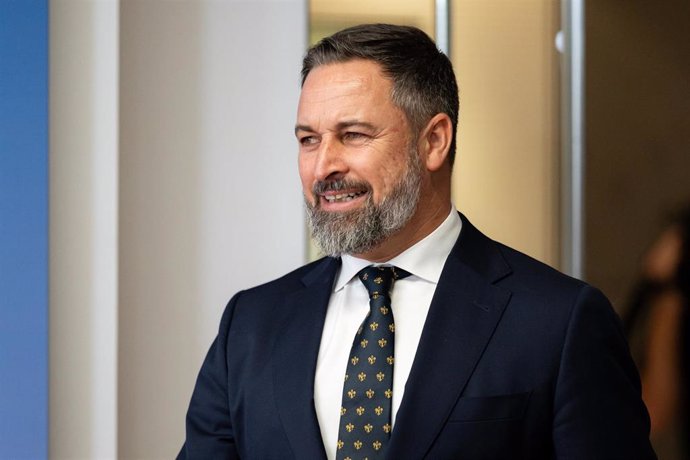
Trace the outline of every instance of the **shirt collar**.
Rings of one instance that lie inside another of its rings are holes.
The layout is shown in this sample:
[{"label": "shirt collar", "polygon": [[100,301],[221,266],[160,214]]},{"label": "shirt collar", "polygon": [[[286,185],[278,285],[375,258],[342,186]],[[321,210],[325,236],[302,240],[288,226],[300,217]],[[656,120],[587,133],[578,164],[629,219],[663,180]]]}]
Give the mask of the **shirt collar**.
[{"label": "shirt collar", "polygon": [[[415,276],[434,283],[438,283],[445,262],[460,234],[462,222],[457,212],[452,207],[449,215],[433,232],[400,254],[385,263],[387,265],[393,265],[407,271]],[[342,263],[338,277],[334,286],[334,291],[340,291],[361,269],[373,263],[367,260],[344,254],[342,258]]]}]

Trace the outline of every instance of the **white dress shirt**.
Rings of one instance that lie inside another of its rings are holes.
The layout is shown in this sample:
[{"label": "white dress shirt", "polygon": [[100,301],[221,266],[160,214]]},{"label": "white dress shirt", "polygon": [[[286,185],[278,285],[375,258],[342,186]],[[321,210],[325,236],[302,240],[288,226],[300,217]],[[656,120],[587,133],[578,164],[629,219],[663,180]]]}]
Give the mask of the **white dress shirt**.
[{"label": "white dress shirt", "polygon": [[[395,358],[391,420],[393,425],[403,396],[406,382],[409,375],[429,308],[445,262],[461,231],[461,220],[456,210],[452,209],[449,216],[428,236],[389,261],[384,265],[393,265],[409,272],[412,276],[396,281],[393,287],[391,301],[395,324]],[[343,255],[340,271],[335,280],[326,315],[316,368],[314,396],[315,406],[322,437],[329,460],[336,458],[336,445],[338,437],[341,402],[347,363],[355,334],[369,310],[369,298],[366,288],[355,275],[363,268],[373,263],[347,255]]]}]

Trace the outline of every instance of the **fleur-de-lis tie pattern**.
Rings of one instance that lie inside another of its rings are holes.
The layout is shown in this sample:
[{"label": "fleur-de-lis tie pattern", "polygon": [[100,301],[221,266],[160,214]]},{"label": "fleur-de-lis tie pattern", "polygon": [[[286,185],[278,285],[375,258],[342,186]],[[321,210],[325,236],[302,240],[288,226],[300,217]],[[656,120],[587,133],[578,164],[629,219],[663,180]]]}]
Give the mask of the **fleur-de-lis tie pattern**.
[{"label": "fleur-de-lis tie pattern", "polygon": [[368,291],[370,300],[370,311],[356,333],[348,362],[343,393],[336,459],[341,460],[354,460],[383,458],[391,431],[391,413],[394,358],[394,337],[395,327],[391,305],[391,292],[394,281],[411,275],[406,271],[391,266],[368,266],[359,272],[358,276]]}]

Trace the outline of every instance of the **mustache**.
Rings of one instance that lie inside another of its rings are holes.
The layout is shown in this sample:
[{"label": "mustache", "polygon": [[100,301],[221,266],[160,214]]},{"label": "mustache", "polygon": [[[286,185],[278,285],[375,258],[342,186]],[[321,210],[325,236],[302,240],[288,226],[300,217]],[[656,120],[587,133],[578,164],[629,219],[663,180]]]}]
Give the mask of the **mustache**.
[{"label": "mustache", "polygon": [[338,179],[339,180],[321,181],[316,182],[311,190],[314,196],[327,192],[335,192],[343,190],[350,190],[354,189],[356,190],[371,191],[371,186],[368,182],[360,181],[353,181],[342,179]]}]

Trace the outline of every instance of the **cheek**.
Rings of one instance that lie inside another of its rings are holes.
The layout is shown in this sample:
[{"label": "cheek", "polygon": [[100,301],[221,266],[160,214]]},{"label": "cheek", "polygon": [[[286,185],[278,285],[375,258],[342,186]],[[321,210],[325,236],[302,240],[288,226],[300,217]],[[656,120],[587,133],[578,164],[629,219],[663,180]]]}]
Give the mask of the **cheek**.
[{"label": "cheek", "polygon": [[373,192],[373,199],[375,203],[380,203],[384,197],[388,196],[395,185],[396,179],[391,173],[388,167],[384,167],[377,169],[368,171],[366,175],[363,175],[362,179],[369,184]]},{"label": "cheek", "polygon": [[374,187],[374,199],[380,202],[381,198],[390,194],[392,190],[396,187],[402,178],[406,171],[405,161],[401,159],[396,158],[381,164],[376,170],[372,170],[368,176],[370,184]]}]

